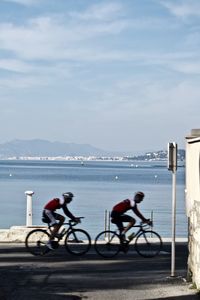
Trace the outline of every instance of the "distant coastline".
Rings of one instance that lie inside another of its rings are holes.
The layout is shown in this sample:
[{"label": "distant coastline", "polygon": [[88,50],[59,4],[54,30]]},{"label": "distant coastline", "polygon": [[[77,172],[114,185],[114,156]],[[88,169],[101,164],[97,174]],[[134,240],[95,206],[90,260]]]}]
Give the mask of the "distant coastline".
[{"label": "distant coastline", "polygon": [[[5,158],[0,157],[1,159],[8,160],[24,160],[51,161],[79,161],[83,163],[85,161],[137,161],[135,162],[142,161],[150,162],[153,161],[160,161],[167,162],[168,158],[168,154],[167,151],[157,151],[155,152],[150,152],[143,154],[145,155],[133,156],[127,156],[121,155],[123,156],[97,155],[64,155],[52,156],[31,155],[15,156],[3,157]],[[178,161],[184,163],[185,159],[185,151],[183,150],[179,150],[178,155]]]},{"label": "distant coastline", "polygon": [[[64,156],[54,157],[42,157],[36,156],[38,157],[34,157],[30,156],[32,157],[11,157],[0,160],[15,161],[63,161],[67,161],[80,162],[80,164],[84,166],[85,162],[96,162],[94,161],[101,162],[124,162],[130,162],[130,166],[133,167],[138,167],[138,163],[141,162],[160,162],[168,164],[167,163],[167,159],[165,158],[157,158],[151,159],[147,158],[138,160],[138,159],[131,158],[127,157],[106,157],[86,156],[68,156],[62,157]],[[181,168],[185,166],[185,162],[182,158],[182,160],[178,160],[178,164]]]}]

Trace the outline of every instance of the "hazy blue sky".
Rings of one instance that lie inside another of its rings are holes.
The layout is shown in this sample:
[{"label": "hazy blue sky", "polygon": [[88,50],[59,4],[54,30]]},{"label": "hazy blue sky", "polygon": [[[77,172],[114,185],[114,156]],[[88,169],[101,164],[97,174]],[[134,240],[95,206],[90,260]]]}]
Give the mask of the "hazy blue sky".
[{"label": "hazy blue sky", "polygon": [[39,138],[54,141],[86,143],[108,150],[144,150],[153,149],[158,150],[166,148],[168,142],[177,142],[180,148],[185,146],[185,137],[192,128],[200,128],[200,0],[194,0],[70,0],[0,0],[0,144],[15,139],[28,139]]}]

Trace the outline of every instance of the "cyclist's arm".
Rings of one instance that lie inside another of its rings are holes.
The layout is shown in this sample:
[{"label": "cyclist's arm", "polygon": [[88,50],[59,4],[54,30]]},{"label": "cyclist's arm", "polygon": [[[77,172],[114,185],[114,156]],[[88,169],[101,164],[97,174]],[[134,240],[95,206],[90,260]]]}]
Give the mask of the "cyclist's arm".
[{"label": "cyclist's arm", "polygon": [[76,221],[76,217],[71,213],[66,205],[63,205],[62,208],[66,216],[73,220],[74,221]]},{"label": "cyclist's arm", "polygon": [[149,220],[145,218],[138,209],[136,205],[135,205],[132,209],[135,214],[143,221],[141,222],[146,222]]}]

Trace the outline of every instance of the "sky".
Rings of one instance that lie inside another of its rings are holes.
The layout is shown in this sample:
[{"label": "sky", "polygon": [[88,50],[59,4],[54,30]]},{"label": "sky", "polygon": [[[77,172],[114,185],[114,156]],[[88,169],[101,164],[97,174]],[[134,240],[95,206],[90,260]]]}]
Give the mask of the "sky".
[{"label": "sky", "polygon": [[200,0],[53,0],[0,0],[0,144],[16,139],[42,139],[70,143],[89,144],[105,150],[142,151],[166,149],[168,142],[176,142],[179,148],[185,148],[185,137],[195,128],[200,128],[200,19]]}]

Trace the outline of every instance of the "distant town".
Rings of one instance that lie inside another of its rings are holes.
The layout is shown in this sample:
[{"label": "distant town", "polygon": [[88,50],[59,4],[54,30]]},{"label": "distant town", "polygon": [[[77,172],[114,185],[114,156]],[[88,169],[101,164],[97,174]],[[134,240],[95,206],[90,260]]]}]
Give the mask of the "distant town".
[{"label": "distant town", "polygon": [[[72,161],[82,161],[80,162],[87,161],[97,161],[95,160],[102,161],[166,161],[168,156],[168,155],[167,151],[157,151],[155,152],[148,152],[143,155],[133,156],[95,156],[97,155],[91,156],[93,155],[85,156],[80,155],[76,156],[71,155],[69,156],[20,156],[16,157],[16,156],[9,157],[6,159],[11,160],[58,160],[63,161],[61,160]],[[178,150],[178,160],[180,161],[184,161],[185,159],[185,150]]]}]

